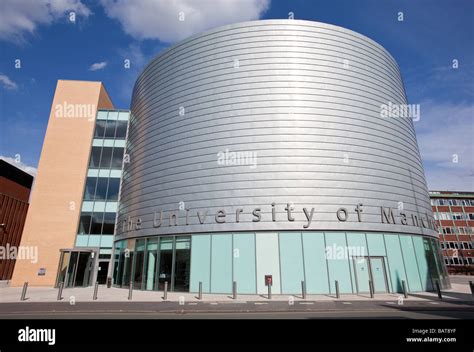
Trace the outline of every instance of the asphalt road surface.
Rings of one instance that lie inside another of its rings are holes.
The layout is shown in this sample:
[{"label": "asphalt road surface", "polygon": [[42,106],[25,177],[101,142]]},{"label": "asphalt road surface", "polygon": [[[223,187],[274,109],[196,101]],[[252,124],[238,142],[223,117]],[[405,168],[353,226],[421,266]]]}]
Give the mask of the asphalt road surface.
[{"label": "asphalt road surface", "polygon": [[379,301],[346,301],[342,300],[329,302],[295,301],[293,305],[283,301],[267,302],[231,302],[227,303],[195,302],[180,305],[176,302],[78,302],[72,306],[68,301],[58,302],[42,302],[0,303],[0,319],[39,319],[43,318],[54,319],[118,319],[122,318],[129,319],[265,319],[306,319],[335,318],[420,319],[474,319],[474,302],[412,301],[406,301],[400,306],[397,302]]}]

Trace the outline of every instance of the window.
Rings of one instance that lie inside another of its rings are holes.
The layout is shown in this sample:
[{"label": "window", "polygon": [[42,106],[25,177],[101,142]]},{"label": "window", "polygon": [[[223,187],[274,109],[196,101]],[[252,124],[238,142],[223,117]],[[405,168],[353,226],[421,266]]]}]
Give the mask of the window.
[{"label": "window", "polygon": [[107,200],[110,201],[114,201],[118,200],[118,196],[120,184],[120,179],[118,178],[110,178],[109,181],[107,196]]},{"label": "window", "polygon": [[108,182],[108,178],[104,178],[100,177],[98,179],[96,192],[95,199],[96,200],[105,200],[106,198],[107,188]]},{"label": "window", "polygon": [[107,120],[106,125],[104,138],[111,138],[113,139],[115,135],[116,121],[117,120]]},{"label": "window", "polygon": [[474,220],[474,213],[469,213],[468,216],[469,220]]},{"label": "window", "polygon": [[440,245],[441,249],[444,249],[444,242],[440,242]]},{"label": "window", "polygon": [[449,260],[446,258],[444,258],[445,264],[448,265],[449,264]]},{"label": "window", "polygon": [[439,213],[440,220],[450,220],[449,216],[448,218],[448,213]]},{"label": "window", "polygon": [[117,121],[116,133],[115,137],[117,138],[115,139],[125,139],[127,130],[127,121]]},{"label": "window", "polygon": [[459,261],[457,257],[453,257],[453,261],[455,265],[459,265]]},{"label": "window", "polygon": [[103,148],[99,147],[94,147],[96,146],[92,147],[92,148],[90,160],[90,165],[88,165],[92,168],[98,168],[100,164],[101,149]]},{"label": "window", "polygon": [[466,258],[468,259],[468,263],[472,265],[473,263],[474,265],[474,258],[470,257]]},{"label": "window", "polygon": [[90,233],[93,234],[101,234],[102,224],[103,217],[104,213],[95,213],[92,215],[91,228]]},{"label": "window", "polygon": [[89,232],[91,221],[91,219],[92,213],[84,212],[85,213],[81,213],[78,232],[80,234],[88,234],[91,232]]},{"label": "window", "polygon": [[108,169],[110,168],[112,153],[113,148],[111,147],[103,147],[101,160],[100,161],[100,168],[104,169]]},{"label": "window", "polygon": [[115,223],[116,215],[115,213],[104,213],[104,219],[103,223],[102,234],[108,234],[113,235],[114,233],[114,227]]},{"label": "window", "polygon": [[95,177],[87,177],[84,195],[84,200],[94,200],[95,189],[97,181],[97,178]]},{"label": "window", "polygon": [[113,152],[112,164],[111,168],[114,169],[122,169],[123,156],[124,152],[124,148],[116,147]]},{"label": "window", "polygon": [[98,120],[97,119],[96,124],[94,135],[95,138],[103,138],[106,124],[106,121],[102,120]]}]

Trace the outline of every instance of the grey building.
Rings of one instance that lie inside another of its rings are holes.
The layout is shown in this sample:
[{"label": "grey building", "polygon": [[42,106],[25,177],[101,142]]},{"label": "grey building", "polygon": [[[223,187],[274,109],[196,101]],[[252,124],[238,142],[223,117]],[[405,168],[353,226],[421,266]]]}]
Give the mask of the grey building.
[{"label": "grey building", "polygon": [[114,246],[114,284],[123,287],[133,286],[146,290],[161,290],[167,281],[173,291],[197,291],[200,281],[204,292],[230,293],[234,281],[240,293],[263,293],[270,282],[274,293],[289,294],[300,292],[303,280],[308,293],[334,293],[336,280],[342,293],[368,292],[370,280],[376,292],[401,292],[403,280],[411,292],[432,290],[437,279],[444,288],[449,285],[440,250],[419,150],[399,68],[395,60],[381,45],[358,33],[337,26],[301,20],[264,20],[224,26],[189,38],[167,49],[151,61],[138,78],[134,87],[126,148],[129,160],[124,164]]}]

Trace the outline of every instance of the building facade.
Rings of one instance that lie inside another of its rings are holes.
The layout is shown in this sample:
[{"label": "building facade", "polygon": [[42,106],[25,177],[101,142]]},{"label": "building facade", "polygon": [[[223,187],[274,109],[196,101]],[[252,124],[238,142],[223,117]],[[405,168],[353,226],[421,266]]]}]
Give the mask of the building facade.
[{"label": "building facade", "polygon": [[474,192],[430,191],[432,209],[436,220],[439,235],[440,243],[445,263],[449,272],[454,273],[459,273],[474,274],[474,236],[473,232],[474,224]]},{"label": "building facade", "polygon": [[19,248],[22,233],[26,216],[28,209],[30,193],[34,177],[11,164],[5,161],[0,159],[0,241],[1,245],[0,268],[0,281],[11,279],[17,258],[20,260],[34,260],[33,256],[29,256],[30,253],[23,253]]},{"label": "building facade", "polygon": [[63,281],[66,287],[87,286],[96,281],[100,284],[106,284],[112,250],[117,208],[121,178],[121,174],[129,115],[129,111],[123,110],[98,110],[95,122],[94,134],[90,148],[90,153],[76,239],[73,249],[62,249],[56,285]]},{"label": "building facade", "polygon": [[[385,49],[365,36],[337,26],[298,20],[268,20],[234,24],[196,35],[169,48],[152,60],[138,78],[133,91],[131,112],[115,110],[101,82],[59,81],[57,88],[40,161],[37,181],[21,244],[40,247],[39,263],[16,267],[13,283],[20,286],[25,280],[35,285],[85,286],[111,278],[114,286],[162,291],[166,284],[171,291],[191,292],[230,293],[235,284],[239,293],[262,294],[270,284],[275,295],[300,293],[303,280],[308,294],[333,294],[338,284],[341,293],[402,292],[404,285],[409,292],[433,290],[437,281],[449,288],[412,119],[383,113],[384,107],[406,106],[407,101],[398,65]],[[76,107],[92,106],[85,119]]]},{"label": "building facade", "polygon": [[[117,206],[117,178],[120,178],[128,112],[111,111],[114,107],[104,87],[101,82],[70,81],[60,80],[56,87],[34,187],[31,198],[31,205],[26,219],[21,245],[26,248],[37,248],[38,260],[34,263],[25,260],[17,263],[11,283],[12,286],[20,286],[26,281],[32,286],[52,286],[62,281],[66,287],[89,285],[97,279],[103,282],[105,266],[102,262],[107,261],[111,255],[114,217]],[[125,127],[118,122],[125,120]]]},{"label": "building facade", "polygon": [[376,292],[401,292],[404,281],[409,291],[433,290],[436,280],[444,287],[449,286],[440,248],[412,120],[408,117],[383,116],[383,106],[406,106],[407,101],[398,65],[383,47],[366,37],[341,27],[306,21],[266,20],[225,26],[190,38],[171,47],[152,60],[138,78],[133,92],[127,149],[131,161],[124,166],[114,250],[114,285],[148,290],[161,290],[167,282],[171,290],[196,292],[201,283],[203,292],[230,293],[234,282],[239,293],[262,294],[270,281],[275,294],[301,293],[301,281],[305,282],[308,293],[334,293],[337,281],[342,294],[369,292],[370,281]]}]

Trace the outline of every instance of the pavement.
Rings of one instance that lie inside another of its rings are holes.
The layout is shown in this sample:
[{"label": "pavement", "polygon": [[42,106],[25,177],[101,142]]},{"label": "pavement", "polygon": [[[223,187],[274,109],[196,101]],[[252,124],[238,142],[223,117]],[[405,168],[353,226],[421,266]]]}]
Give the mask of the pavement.
[{"label": "pavement", "polygon": [[430,318],[451,318],[474,319],[474,299],[470,291],[468,282],[474,278],[470,277],[457,276],[451,278],[451,289],[442,291],[442,300],[433,292],[412,293],[406,298],[399,294],[375,294],[373,299],[367,294],[356,295],[352,294],[342,295],[339,299],[332,295],[307,295],[304,300],[301,295],[272,295],[271,300],[265,295],[239,295],[234,300],[230,295],[204,294],[200,300],[195,293],[185,293],[169,292],[165,301],[162,292],[133,290],[132,300],[128,299],[129,289],[99,287],[97,300],[92,300],[94,287],[63,289],[62,299],[58,301],[58,289],[47,287],[28,287],[25,301],[20,301],[22,287],[0,287],[0,318],[218,318],[341,318],[413,318],[417,319]]}]

